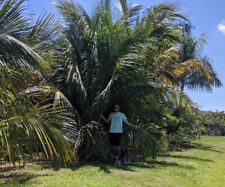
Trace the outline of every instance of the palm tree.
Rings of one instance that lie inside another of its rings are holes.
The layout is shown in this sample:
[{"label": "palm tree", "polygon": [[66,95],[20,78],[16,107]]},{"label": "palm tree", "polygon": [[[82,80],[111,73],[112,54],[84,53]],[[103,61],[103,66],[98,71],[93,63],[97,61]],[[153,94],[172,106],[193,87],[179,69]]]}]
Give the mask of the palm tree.
[{"label": "palm tree", "polygon": [[[59,158],[63,163],[70,162],[75,158],[71,147],[64,137],[61,131],[66,126],[75,125],[72,113],[65,106],[61,106],[57,103],[53,103],[56,92],[60,93],[58,90],[47,85],[39,85],[45,75],[46,69],[46,64],[42,57],[36,53],[33,49],[21,41],[26,42],[29,35],[29,42],[33,44],[32,47],[35,47],[36,41],[42,37],[55,22],[49,15],[38,20],[36,24],[32,25],[22,16],[23,8],[23,0],[16,1],[12,0],[1,0],[0,3],[0,87],[0,103],[1,107],[0,112],[0,149],[1,147],[0,157],[9,160],[15,164],[18,158],[26,159],[26,154],[31,154],[35,152],[43,151],[48,157],[54,160]],[[50,38],[53,34],[48,34],[44,39]],[[48,23],[48,27],[43,27]],[[38,30],[39,26],[43,29]]]},{"label": "palm tree", "polygon": [[191,36],[191,25],[189,24],[185,24],[184,27],[184,33],[185,39],[183,43],[182,42],[182,47],[180,51],[181,52],[181,56],[180,61],[187,61],[191,59],[193,59],[202,66],[201,68],[197,68],[191,69],[191,71],[179,77],[179,83],[182,91],[186,87],[190,89],[205,89],[208,91],[212,91],[212,87],[221,87],[222,85],[221,81],[219,80],[218,76],[213,67],[208,57],[203,57],[200,55],[198,50],[202,47],[205,42],[206,41],[202,38],[196,39]]},{"label": "palm tree", "polygon": [[[156,129],[163,124],[161,114],[165,103],[163,99],[172,93],[176,93],[182,97],[187,98],[174,86],[165,84],[166,71],[168,66],[174,62],[174,55],[179,56],[173,49],[177,44],[181,42],[183,37],[180,25],[181,20],[186,20],[185,17],[177,13],[176,8],[173,4],[160,4],[144,11],[140,5],[134,5],[128,8],[126,0],[117,1],[117,5],[121,12],[121,16],[117,20],[111,9],[111,1],[107,0],[101,1],[91,16],[78,4],[71,1],[58,1],[57,6],[64,20],[64,28],[61,35],[59,45],[55,45],[56,49],[65,49],[59,52],[55,70],[46,81],[55,84],[68,99],[75,111],[76,120],[79,124],[79,135],[86,132],[91,132],[103,134],[102,127],[98,122],[100,113],[105,112],[113,102],[118,101],[123,105],[127,112],[130,119],[137,122],[141,120],[146,123],[145,129],[135,130],[131,128],[128,132],[130,143],[136,142],[136,145],[143,146],[145,142],[154,155],[161,131]],[[90,146],[88,142],[83,140],[83,144],[82,150],[87,155],[92,154],[91,150],[95,151],[97,146]],[[67,133],[75,145],[75,149],[80,146],[83,138],[73,138],[73,131]],[[96,136],[90,135],[91,133],[85,133],[91,136],[91,140],[96,144]],[[100,140],[98,145],[104,140]],[[151,110],[152,115],[149,115]]]},{"label": "palm tree", "polygon": [[[64,28],[58,42],[57,49],[65,49],[59,52],[54,72],[46,82],[54,83],[68,99],[74,108],[76,120],[79,124],[79,136],[89,128],[89,132],[104,134],[101,127],[98,122],[98,115],[103,112],[107,113],[107,109],[114,102],[119,101],[127,112],[130,119],[138,123],[141,121],[146,124],[142,132],[131,129],[128,132],[130,142],[136,142],[139,146],[148,142],[146,147],[150,146],[150,150],[156,150],[156,145],[161,133],[159,126],[165,126],[164,115],[164,108],[172,105],[175,110],[174,106],[185,108],[185,111],[192,111],[193,104],[183,91],[182,81],[190,82],[192,86],[205,87],[219,86],[220,82],[215,72],[210,63],[205,64],[193,51],[192,54],[184,58],[181,51],[186,49],[183,45],[188,39],[186,32],[183,29],[185,25],[190,24],[187,18],[177,12],[176,7],[172,4],[160,4],[145,10],[139,5],[127,6],[127,0],[122,0],[116,1],[116,6],[119,10],[120,16],[114,14],[112,7],[114,4],[109,0],[101,0],[91,16],[78,4],[71,1],[58,0],[57,6],[64,20]],[[82,151],[87,155],[92,154],[91,149],[95,152],[96,146],[88,146],[88,141],[84,141]],[[75,144],[75,148],[80,146],[83,138],[73,138],[73,134],[71,130],[68,134],[71,140]],[[194,82],[195,73],[196,71],[204,83],[200,84],[199,81]],[[96,142],[93,138],[98,136],[93,136],[88,133],[94,143],[99,145],[103,140]],[[187,46],[192,49],[190,41]]]}]

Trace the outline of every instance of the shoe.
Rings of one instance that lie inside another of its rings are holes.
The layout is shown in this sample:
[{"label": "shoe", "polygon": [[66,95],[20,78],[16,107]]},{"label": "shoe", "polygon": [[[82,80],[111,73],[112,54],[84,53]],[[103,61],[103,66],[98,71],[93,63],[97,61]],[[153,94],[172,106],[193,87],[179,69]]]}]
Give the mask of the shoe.
[{"label": "shoe", "polygon": [[121,161],[118,159],[116,159],[115,164],[116,165],[121,165]]},{"label": "shoe", "polygon": [[124,164],[130,164],[131,163],[130,159],[126,160],[125,159]]}]

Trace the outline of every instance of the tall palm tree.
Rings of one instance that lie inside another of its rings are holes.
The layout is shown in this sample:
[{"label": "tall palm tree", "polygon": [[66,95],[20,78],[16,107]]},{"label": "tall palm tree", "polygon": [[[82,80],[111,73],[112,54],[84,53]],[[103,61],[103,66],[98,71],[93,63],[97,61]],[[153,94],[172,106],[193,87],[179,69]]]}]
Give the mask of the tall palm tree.
[{"label": "tall palm tree", "polygon": [[221,81],[219,80],[218,76],[211,63],[208,57],[202,57],[199,52],[199,50],[203,45],[206,41],[202,38],[196,39],[191,36],[191,25],[189,24],[185,24],[184,27],[184,33],[185,39],[183,43],[182,42],[182,47],[180,51],[181,55],[180,61],[183,62],[183,61],[187,61],[191,59],[193,59],[203,67],[201,68],[197,68],[191,69],[191,71],[179,77],[179,83],[182,91],[186,87],[190,89],[205,89],[208,91],[212,91],[212,87],[221,87],[222,85]]},{"label": "tall palm tree", "polygon": [[[101,0],[91,17],[79,4],[70,1],[65,1],[61,0],[56,4],[64,20],[64,28],[61,39],[61,48],[65,49],[58,57],[55,70],[51,75],[46,82],[54,83],[63,93],[68,99],[74,108],[77,122],[79,122],[79,135],[89,128],[99,129],[97,132],[102,133],[102,127],[97,124],[99,114],[103,112],[114,102],[119,100],[127,111],[129,118],[135,121],[145,120],[146,124],[146,129],[134,130],[131,129],[127,132],[131,142],[135,142],[142,146],[144,142],[148,142],[148,146],[151,150],[155,150],[160,131],[157,130],[157,125],[162,125],[162,116],[156,114],[162,112],[163,108],[163,99],[171,93],[176,92],[182,97],[183,94],[174,87],[165,83],[166,71],[168,66],[174,62],[174,56],[179,56],[173,49],[176,45],[182,41],[183,37],[180,25],[181,20],[187,19],[176,11],[176,7],[172,4],[160,4],[144,11],[140,5],[134,5],[128,8],[126,0],[117,1],[117,6],[121,12],[121,16],[116,20],[112,10],[112,3],[108,0]],[[76,146],[82,142],[81,138],[73,138],[71,130],[68,134]],[[133,109],[135,105],[139,111],[145,112],[145,116]],[[89,145],[84,140],[82,152]],[[96,146],[89,146],[86,153],[92,149],[96,149]],[[148,114],[152,111],[157,117]],[[57,49],[60,47],[56,45]]]}]

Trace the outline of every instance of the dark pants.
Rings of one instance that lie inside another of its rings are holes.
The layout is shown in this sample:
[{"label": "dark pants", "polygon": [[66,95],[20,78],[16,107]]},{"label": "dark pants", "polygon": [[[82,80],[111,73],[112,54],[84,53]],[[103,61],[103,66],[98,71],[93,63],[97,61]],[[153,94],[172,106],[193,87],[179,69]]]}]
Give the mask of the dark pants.
[{"label": "dark pants", "polygon": [[128,151],[127,149],[123,149],[120,147],[122,135],[124,134],[120,133],[109,133],[109,135],[110,145],[112,146],[110,150],[112,151],[110,151],[112,155],[113,157],[114,155],[115,159],[118,159],[123,162],[128,161]]},{"label": "dark pants", "polygon": [[109,133],[109,138],[111,147],[112,146],[120,146],[122,135],[122,133]]}]

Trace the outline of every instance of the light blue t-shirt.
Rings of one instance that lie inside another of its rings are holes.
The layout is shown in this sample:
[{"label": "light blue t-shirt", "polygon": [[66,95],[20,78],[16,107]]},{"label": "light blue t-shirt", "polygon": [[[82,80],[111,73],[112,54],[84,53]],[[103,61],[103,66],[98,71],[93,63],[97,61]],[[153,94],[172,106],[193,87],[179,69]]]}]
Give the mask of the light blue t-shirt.
[{"label": "light blue t-shirt", "polygon": [[114,112],[110,114],[108,118],[108,119],[110,122],[110,133],[123,133],[123,122],[127,120],[126,115],[125,117],[124,113],[118,112]]}]

